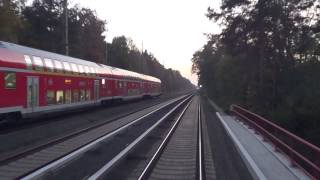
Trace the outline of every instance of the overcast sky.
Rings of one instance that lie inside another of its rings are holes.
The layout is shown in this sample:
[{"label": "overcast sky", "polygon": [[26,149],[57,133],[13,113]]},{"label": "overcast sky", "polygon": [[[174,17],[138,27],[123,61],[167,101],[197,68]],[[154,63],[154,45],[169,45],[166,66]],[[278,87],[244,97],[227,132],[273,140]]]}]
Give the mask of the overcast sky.
[{"label": "overcast sky", "polygon": [[207,40],[204,33],[210,33],[219,32],[219,28],[205,16],[206,11],[208,7],[218,7],[220,0],[93,0],[68,0],[72,4],[80,4],[81,7],[88,7],[96,11],[99,18],[107,21],[107,29],[106,38],[108,42],[112,41],[113,37],[124,35],[132,39],[140,50],[143,44],[143,48],[154,54],[157,59],[168,68],[179,70],[183,76],[189,79],[195,84],[197,83],[197,77],[191,74],[191,59],[194,52],[202,47]]}]

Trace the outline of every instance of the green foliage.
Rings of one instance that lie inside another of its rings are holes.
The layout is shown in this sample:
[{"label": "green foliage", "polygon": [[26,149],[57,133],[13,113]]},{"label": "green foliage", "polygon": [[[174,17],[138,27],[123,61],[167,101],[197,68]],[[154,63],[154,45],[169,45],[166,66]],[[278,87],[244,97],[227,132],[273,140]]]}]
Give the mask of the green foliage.
[{"label": "green foliage", "polygon": [[204,86],[206,93],[225,108],[233,103],[242,105],[268,118],[273,119],[282,126],[319,145],[320,133],[320,125],[317,120],[320,116],[320,95],[319,90],[320,86],[318,82],[320,77],[320,42],[320,15],[316,13],[320,8],[319,3],[315,0],[289,0],[285,1],[245,0],[223,0],[219,10],[208,8],[207,17],[220,24],[224,28],[220,34],[210,36],[208,42],[201,50],[196,52],[192,60],[193,64],[193,71],[199,75],[199,83]]},{"label": "green foliage", "polygon": [[[23,9],[23,16],[27,24],[26,29],[19,38],[19,43],[29,46],[63,54],[65,53],[64,30],[65,32],[64,21],[63,0],[37,0],[33,2],[32,6],[28,6]],[[104,63],[105,55],[106,44],[104,40],[105,37],[101,34],[105,31],[105,21],[99,19],[94,11],[86,8],[80,8],[76,6],[69,9],[68,17],[69,27],[69,41],[70,55],[76,57],[93,61],[100,63]]]},{"label": "green foliage", "polygon": [[18,42],[18,36],[19,32],[23,29],[24,23],[22,19],[20,18],[21,14],[20,14],[22,9],[24,8],[24,0],[0,0],[0,39],[4,40],[5,41]]}]

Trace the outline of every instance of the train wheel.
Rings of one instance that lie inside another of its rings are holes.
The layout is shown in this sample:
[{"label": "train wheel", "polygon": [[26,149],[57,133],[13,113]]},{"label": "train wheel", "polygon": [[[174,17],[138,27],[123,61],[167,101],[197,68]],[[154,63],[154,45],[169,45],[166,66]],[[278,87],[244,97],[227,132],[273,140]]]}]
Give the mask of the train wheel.
[{"label": "train wheel", "polygon": [[4,115],[0,115],[0,122],[3,122],[5,120],[5,116]]},{"label": "train wheel", "polygon": [[7,113],[4,118],[4,120],[8,122],[12,122],[14,123],[19,122],[22,118],[21,113],[17,112],[12,112],[14,113]]}]

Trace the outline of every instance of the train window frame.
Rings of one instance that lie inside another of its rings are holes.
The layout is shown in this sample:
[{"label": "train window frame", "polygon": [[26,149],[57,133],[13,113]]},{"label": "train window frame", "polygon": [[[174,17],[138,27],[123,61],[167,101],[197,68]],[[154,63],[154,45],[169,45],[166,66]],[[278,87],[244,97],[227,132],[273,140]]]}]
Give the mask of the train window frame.
[{"label": "train window frame", "polygon": [[[81,89],[79,90],[79,102],[83,102],[86,101],[86,92],[85,89]],[[82,98],[82,95],[83,95],[83,98]],[[83,93],[83,94],[82,94]]]},{"label": "train window frame", "polygon": [[34,56],[33,57],[33,62],[35,69],[35,70],[39,71],[43,71],[44,64],[42,59],[40,57]]},{"label": "train window frame", "polygon": [[70,89],[66,89],[68,90],[65,90],[65,104],[71,104],[72,102],[72,91]]},{"label": "train window frame", "polygon": [[71,72],[71,68],[69,63],[64,61],[63,63],[62,63],[64,68],[63,68],[66,73],[67,73]]},{"label": "train window frame", "polygon": [[48,58],[44,58],[44,61],[43,59],[46,69],[48,70],[46,71],[53,72],[54,72],[54,68],[53,61],[52,60]]},{"label": "train window frame", "polygon": [[77,65],[73,63],[70,63],[72,71],[73,72],[77,74],[79,73]]},{"label": "train window frame", "polygon": [[[51,105],[55,105],[56,103],[56,97],[55,96],[56,94],[54,90],[47,90],[46,97],[46,101],[48,106]],[[54,96],[49,98],[52,98],[50,102],[48,99],[49,96],[47,96],[51,93],[53,94],[50,94]]]},{"label": "train window frame", "polygon": [[93,76],[95,76],[96,73],[93,67],[89,67],[90,71]]},{"label": "train window frame", "polygon": [[109,88],[108,85],[108,79],[104,78],[103,78],[105,82],[106,83],[102,84],[102,86],[104,89]]},{"label": "train window frame", "polygon": [[24,58],[26,63],[27,69],[32,70],[33,66],[32,60],[30,56],[28,55],[24,55]]},{"label": "train window frame", "polygon": [[[64,97],[64,91],[62,90],[57,90],[56,93],[56,97],[55,95],[56,99],[55,97],[56,101],[56,105],[57,104],[59,105],[64,104],[64,99],[65,95]],[[62,97],[62,101],[60,103],[60,97]],[[63,96],[60,96],[61,95]]]},{"label": "train window frame", "polygon": [[79,72],[80,74],[84,74],[85,72],[84,71],[84,67],[82,65],[78,65]]},{"label": "train window frame", "polygon": [[[17,83],[16,79],[17,81],[16,73],[14,72],[6,72],[5,71],[4,76],[5,89],[16,89]],[[13,75],[13,77],[12,82],[7,82],[9,81],[7,76],[9,75]],[[9,84],[11,83],[12,85]]]},{"label": "train window frame", "polygon": [[91,90],[90,89],[86,89],[85,92],[85,99],[86,101],[90,101],[91,99]]},{"label": "train window frame", "polygon": [[54,66],[57,71],[58,72],[62,72],[63,68],[62,63],[61,62],[57,60],[53,60],[54,62]]},{"label": "train window frame", "polygon": [[74,89],[72,92],[72,103],[75,103],[80,102],[79,90],[78,89]]},{"label": "train window frame", "polygon": [[84,66],[85,73],[88,75],[90,75],[90,68],[88,66]]}]

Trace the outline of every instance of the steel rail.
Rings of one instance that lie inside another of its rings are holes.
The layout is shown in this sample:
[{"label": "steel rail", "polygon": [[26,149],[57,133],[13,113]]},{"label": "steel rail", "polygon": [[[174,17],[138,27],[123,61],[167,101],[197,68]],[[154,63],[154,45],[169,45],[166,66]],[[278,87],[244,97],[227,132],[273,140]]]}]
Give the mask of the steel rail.
[{"label": "steel rail", "polygon": [[180,114],[179,116],[172,127],[171,128],[162,142],[148,163],[139,177],[138,180],[142,180],[147,179],[147,177],[150,173],[156,162],[160,156],[163,150],[169,141],[170,137],[171,137],[175,130],[182,118],[185,113],[185,112],[190,105],[192,101],[190,101],[183,110]]},{"label": "steel rail", "polygon": [[130,152],[143,140],[157,127],[166,119],[172,114],[180,107],[189,99],[193,96],[189,96],[191,97],[186,98],[167,113],[160,119],[142,134],[119,153],[112,159],[101,168],[89,177],[88,176],[88,180],[95,180],[100,178],[105,174],[108,172],[125,157]]},{"label": "steel rail", "polygon": [[202,148],[203,150],[202,145],[202,131],[201,114],[201,106],[199,102],[198,111],[198,179],[201,180],[203,179],[203,163],[202,161],[203,159]]},{"label": "steel rail", "polygon": [[184,98],[187,99],[191,96],[184,96],[175,100],[172,100],[168,103],[167,103],[160,107],[142,116],[128,123],[123,126],[118,128],[107,134],[100,137],[77,149],[70,153],[65,156],[59,158],[27,174],[22,176],[20,179],[23,180],[27,180],[39,178],[47,172],[54,170],[79,156],[85,152],[86,152],[97,145],[101,142],[113,137],[134,124],[157,112],[166,107]]}]

